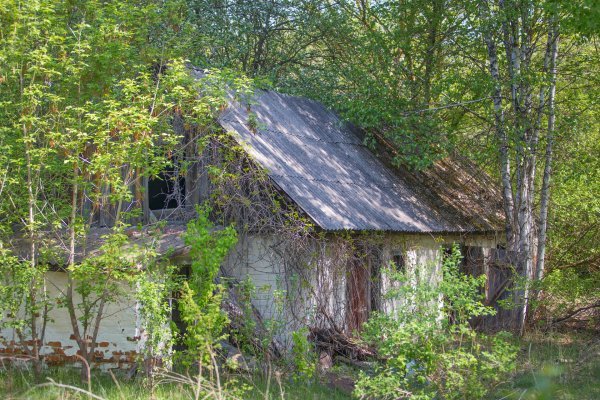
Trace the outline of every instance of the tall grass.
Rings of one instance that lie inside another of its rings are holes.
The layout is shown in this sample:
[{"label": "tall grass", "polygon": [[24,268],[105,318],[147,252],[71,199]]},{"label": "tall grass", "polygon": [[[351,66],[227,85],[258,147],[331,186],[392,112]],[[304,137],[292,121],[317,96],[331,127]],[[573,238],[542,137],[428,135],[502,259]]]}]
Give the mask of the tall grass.
[{"label": "tall grass", "polygon": [[[600,400],[600,337],[589,334],[553,334],[532,334],[520,341],[519,367],[512,379],[501,386],[489,399],[554,400]],[[184,400],[194,399],[189,383],[157,378],[153,383],[141,378],[127,380],[123,372],[110,373],[93,371],[91,382],[91,392],[87,393],[87,384],[81,384],[79,370],[75,368],[50,368],[45,371],[44,384],[36,385],[32,371],[26,368],[18,368],[0,364],[0,399],[54,400],[98,399],[107,400]],[[305,381],[295,381],[291,378],[277,376],[273,380],[277,383],[268,385],[265,378],[256,375],[242,378],[236,376],[240,384],[248,385],[249,389],[244,395],[244,400],[347,400],[352,396],[330,388],[326,385],[315,380]]]},{"label": "tall grass", "polygon": [[521,351],[518,370],[510,382],[505,383],[490,399],[519,399],[552,400],[556,399],[573,400],[593,400],[600,399],[600,335],[591,333],[531,333],[521,341]]},{"label": "tall grass", "polygon": [[[50,368],[45,371],[44,384],[36,385],[31,371],[23,368],[8,368],[0,369],[0,399],[13,400],[19,399],[36,400],[74,400],[78,399],[127,400],[189,400],[194,398],[192,382],[185,382],[188,378],[184,375],[178,375],[178,379],[157,379],[158,384],[150,384],[148,380],[141,379],[127,380],[124,374],[119,372],[111,373],[93,371],[91,382],[91,392],[87,392],[86,384],[81,383],[79,370],[75,368]],[[343,400],[351,397],[317,382],[303,382],[299,383],[292,380],[282,379],[280,384],[270,385],[268,392],[265,378],[255,377],[251,379],[239,380],[241,384],[247,385],[249,389],[244,395],[244,400],[273,400],[277,399],[294,400]]]}]

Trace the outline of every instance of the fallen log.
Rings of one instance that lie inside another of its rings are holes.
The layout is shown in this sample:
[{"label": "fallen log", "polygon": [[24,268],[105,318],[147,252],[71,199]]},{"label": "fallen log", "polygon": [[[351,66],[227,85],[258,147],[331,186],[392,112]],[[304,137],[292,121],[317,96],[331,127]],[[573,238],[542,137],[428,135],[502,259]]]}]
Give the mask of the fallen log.
[{"label": "fallen log", "polygon": [[311,328],[308,339],[314,343],[319,353],[323,351],[333,356],[340,356],[349,360],[364,361],[378,359],[376,351],[359,340],[343,333],[330,328]]},{"label": "fallen log", "polygon": [[564,315],[560,317],[553,319],[550,324],[551,326],[566,322],[573,319],[577,316],[585,312],[600,308],[600,301],[593,304],[584,306],[571,310]]}]

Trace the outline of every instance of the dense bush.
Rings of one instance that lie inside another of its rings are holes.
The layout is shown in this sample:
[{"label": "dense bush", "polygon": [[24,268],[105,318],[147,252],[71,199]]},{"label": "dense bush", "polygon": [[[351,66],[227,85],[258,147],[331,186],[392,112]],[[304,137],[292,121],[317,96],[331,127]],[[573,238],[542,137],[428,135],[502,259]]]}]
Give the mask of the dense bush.
[{"label": "dense bush", "polygon": [[423,399],[448,399],[481,398],[513,369],[517,350],[510,342],[507,334],[485,335],[474,330],[468,322],[475,317],[492,314],[494,310],[483,305],[481,291],[485,278],[465,275],[458,271],[461,257],[458,247],[454,247],[452,253],[443,260],[443,280],[436,284],[427,279],[396,271],[391,268],[385,273],[394,284],[386,295],[386,301],[400,301],[401,305],[395,313],[375,313],[364,327],[363,338],[376,348],[382,360],[377,363],[374,373],[361,372],[354,394],[361,398],[396,399],[402,398]]}]

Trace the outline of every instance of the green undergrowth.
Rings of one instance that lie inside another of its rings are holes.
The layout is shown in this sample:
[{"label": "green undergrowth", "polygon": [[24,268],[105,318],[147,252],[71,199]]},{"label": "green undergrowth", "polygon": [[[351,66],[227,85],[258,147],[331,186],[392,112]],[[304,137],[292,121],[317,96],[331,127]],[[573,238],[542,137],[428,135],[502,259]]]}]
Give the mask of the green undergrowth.
[{"label": "green undergrowth", "polygon": [[519,399],[552,400],[556,399],[573,400],[585,400],[600,399],[600,336],[596,333],[558,333],[544,334],[534,333],[529,335],[520,342],[521,349],[517,364],[517,370],[509,382],[504,383],[488,398],[493,399]]},{"label": "green undergrowth", "polygon": [[[0,399],[7,400],[25,399],[30,400],[86,400],[92,398],[85,393],[77,393],[76,388],[87,390],[87,385],[81,383],[79,370],[74,368],[63,368],[46,369],[43,379],[45,383],[40,385],[35,383],[32,372],[25,369],[17,369],[13,368],[0,370]],[[141,379],[128,380],[121,374],[115,374],[113,379],[110,374],[101,372],[93,372],[91,383],[91,393],[100,398],[108,400],[175,400],[194,399],[188,387],[176,384],[158,384],[152,389],[149,384]],[[246,385],[249,389],[244,395],[245,400],[283,399],[290,400],[348,400],[350,396],[317,381],[300,382],[290,379],[281,379],[281,386],[274,377],[269,382],[262,378],[240,380],[240,385]],[[52,385],[51,381],[64,385],[72,386],[72,388],[59,387]]]},{"label": "green undergrowth", "polygon": [[[575,333],[564,334],[555,333],[551,334],[531,334],[517,343],[520,349],[515,373],[486,399],[527,400],[548,400],[553,399],[576,400],[600,399],[600,337],[591,334]],[[281,386],[273,374],[271,381],[258,377],[240,380],[240,384],[248,385],[249,389],[244,395],[244,399],[255,400],[263,399],[304,400],[342,400],[351,399],[350,395],[329,387],[318,379],[300,380],[293,377],[281,377]],[[153,390],[143,379],[126,380],[122,373],[115,374],[114,378],[108,373],[95,372],[91,381],[93,393],[103,399],[118,400],[143,400],[190,399],[190,392],[184,386],[173,384],[164,384],[156,385]],[[72,389],[36,385],[31,372],[25,369],[7,368],[0,368],[0,399],[63,400],[90,399],[86,394],[78,394]],[[44,382],[51,381],[84,389],[86,385],[81,385],[79,370],[74,368],[51,368],[45,371]],[[346,376],[353,375],[339,366],[331,370]]]}]

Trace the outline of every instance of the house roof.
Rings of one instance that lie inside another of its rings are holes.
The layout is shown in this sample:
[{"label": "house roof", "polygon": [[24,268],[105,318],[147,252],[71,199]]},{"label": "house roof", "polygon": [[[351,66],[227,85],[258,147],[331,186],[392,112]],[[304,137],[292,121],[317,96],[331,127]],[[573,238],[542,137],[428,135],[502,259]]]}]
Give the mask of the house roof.
[{"label": "house roof", "polygon": [[428,170],[420,172],[391,168],[375,156],[362,142],[358,129],[346,123],[320,103],[309,99],[281,94],[273,91],[258,90],[255,94],[250,107],[233,101],[219,118],[220,124],[246,146],[248,152],[268,173],[273,182],[324,230],[391,231],[423,233],[444,232],[483,232],[500,230],[501,221],[500,207],[492,200],[500,198],[487,177],[471,164],[454,160],[442,160]]}]

